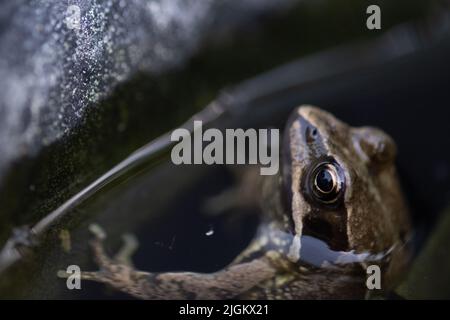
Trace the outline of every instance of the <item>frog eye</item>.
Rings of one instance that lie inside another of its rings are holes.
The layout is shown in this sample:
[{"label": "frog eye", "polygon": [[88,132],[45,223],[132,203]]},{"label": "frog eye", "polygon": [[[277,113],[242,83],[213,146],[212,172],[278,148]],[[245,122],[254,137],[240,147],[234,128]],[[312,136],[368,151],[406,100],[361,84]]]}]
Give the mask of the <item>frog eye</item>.
[{"label": "frog eye", "polygon": [[331,162],[324,162],[326,163],[321,163],[315,167],[311,175],[310,184],[310,188],[312,191],[313,197],[318,201],[325,204],[335,204],[341,197],[343,193],[344,185],[344,176],[341,168],[337,163]]}]

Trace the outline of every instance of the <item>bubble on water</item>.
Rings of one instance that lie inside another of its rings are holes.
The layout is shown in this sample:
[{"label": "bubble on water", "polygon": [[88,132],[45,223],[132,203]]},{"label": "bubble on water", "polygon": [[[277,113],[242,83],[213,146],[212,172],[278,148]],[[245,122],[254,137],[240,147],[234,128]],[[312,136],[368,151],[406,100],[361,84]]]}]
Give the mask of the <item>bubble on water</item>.
[{"label": "bubble on water", "polygon": [[213,227],[211,225],[210,227],[206,233],[204,234],[209,237],[210,236],[214,235],[214,231],[215,232]]}]

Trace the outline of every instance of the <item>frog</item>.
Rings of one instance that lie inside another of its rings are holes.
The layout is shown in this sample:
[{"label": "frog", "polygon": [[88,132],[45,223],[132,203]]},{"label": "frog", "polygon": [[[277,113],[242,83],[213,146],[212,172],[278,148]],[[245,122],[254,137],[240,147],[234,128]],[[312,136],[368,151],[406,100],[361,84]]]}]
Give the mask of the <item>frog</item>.
[{"label": "frog", "polygon": [[[407,267],[411,257],[410,243],[411,227],[408,207],[400,183],[395,163],[397,148],[393,139],[382,130],[371,126],[353,127],[338,119],[329,112],[311,105],[302,105],[294,109],[286,122],[280,148],[281,156],[280,171],[274,175],[260,177],[259,188],[260,219],[253,240],[229,265],[213,273],[203,273],[183,271],[169,272],[148,272],[135,269],[130,256],[137,250],[137,239],[127,236],[121,250],[113,258],[107,254],[104,247],[106,232],[98,225],[91,225],[92,238],[90,242],[98,271],[82,271],[81,279],[103,283],[139,299],[363,299],[369,297],[371,293],[366,284],[368,266],[376,264],[382,271],[382,292],[388,292],[401,277]],[[58,275],[63,278],[69,276],[62,271]]]}]

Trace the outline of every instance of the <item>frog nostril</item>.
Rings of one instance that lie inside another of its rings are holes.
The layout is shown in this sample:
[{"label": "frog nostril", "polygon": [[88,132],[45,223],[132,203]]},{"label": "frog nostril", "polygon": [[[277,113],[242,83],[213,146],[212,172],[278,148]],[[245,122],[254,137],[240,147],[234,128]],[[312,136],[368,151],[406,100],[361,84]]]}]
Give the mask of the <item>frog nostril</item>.
[{"label": "frog nostril", "polygon": [[316,143],[317,140],[319,135],[317,128],[314,127],[310,125],[307,125],[305,131],[305,136],[306,142],[311,143]]}]

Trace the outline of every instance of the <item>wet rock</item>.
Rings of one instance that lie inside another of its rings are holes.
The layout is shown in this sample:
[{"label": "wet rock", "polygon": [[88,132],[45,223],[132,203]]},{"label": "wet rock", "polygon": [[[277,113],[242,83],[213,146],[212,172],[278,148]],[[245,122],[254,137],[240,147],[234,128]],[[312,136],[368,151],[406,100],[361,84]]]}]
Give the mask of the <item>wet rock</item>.
[{"label": "wet rock", "polygon": [[138,71],[161,72],[180,64],[196,49],[203,38],[212,31],[208,28],[223,14],[237,6],[249,9],[241,12],[241,18],[250,13],[273,6],[275,1],[247,1],[226,5],[217,5],[218,1],[174,1],[170,0],[154,1],[93,1],[73,1],[74,8],[79,8],[79,27],[67,20],[77,14],[64,2],[33,1],[27,4],[23,1],[5,2],[1,4],[0,67],[2,93],[0,100],[0,178],[12,159],[25,155],[35,154],[43,146],[48,145],[70,133],[72,128],[81,122],[85,113],[111,92],[116,85]]}]

